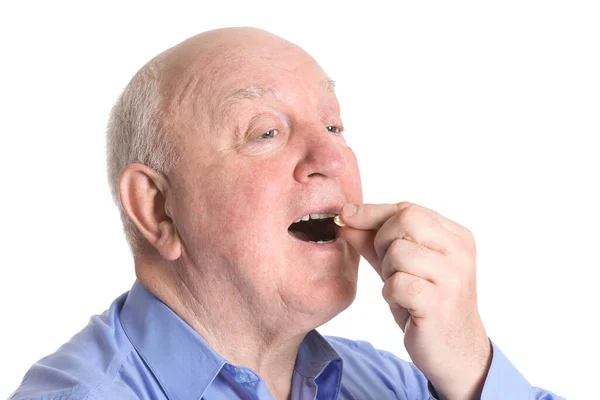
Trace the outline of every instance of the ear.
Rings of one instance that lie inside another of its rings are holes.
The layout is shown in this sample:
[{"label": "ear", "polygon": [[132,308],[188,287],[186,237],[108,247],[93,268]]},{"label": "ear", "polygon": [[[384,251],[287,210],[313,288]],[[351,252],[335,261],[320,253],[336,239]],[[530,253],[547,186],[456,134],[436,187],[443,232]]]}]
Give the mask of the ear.
[{"label": "ear", "polygon": [[164,259],[172,261],[178,259],[181,255],[181,240],[167,207],[167,199],[170,189],[169,183],[163,175],[142,164],[137,163],[127,165],[121,172],[119,184],[120,201],[126,213],[146,240],[155,248]]}]

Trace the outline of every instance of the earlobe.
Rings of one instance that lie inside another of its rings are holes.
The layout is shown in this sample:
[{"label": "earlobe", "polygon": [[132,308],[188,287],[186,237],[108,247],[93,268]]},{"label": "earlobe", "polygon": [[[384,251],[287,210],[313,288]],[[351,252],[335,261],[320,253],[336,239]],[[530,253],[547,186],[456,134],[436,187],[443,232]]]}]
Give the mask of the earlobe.
[{"label": "earlobe", "polygon": [[178,259],[181,254],[181,241],[172,219],[168,214],[166,208],[166,197],[169,192],[168,182],[163,176],[145,165],[136,163],[127,165],[121,173],[119,184],[120,200],[125,211],[133,223],[144,237],[157,251],[164,259],[172,261]]},{"label": "earlobe", "polygon": [[181,255],[181,242],[177,231],[172,220],[167,221],[163,221],[159,223],[159,230],[160,234],[155,245],[154,245],[164,259],[171,261],[177,260]]}]

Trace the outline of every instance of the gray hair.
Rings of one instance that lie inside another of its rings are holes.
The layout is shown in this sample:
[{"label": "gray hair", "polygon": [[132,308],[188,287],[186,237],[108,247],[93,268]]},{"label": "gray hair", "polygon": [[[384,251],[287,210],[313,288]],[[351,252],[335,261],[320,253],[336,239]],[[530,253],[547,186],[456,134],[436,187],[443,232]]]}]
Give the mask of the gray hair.
[{"label": "gray hair", "polygon": [[119,193],[119,180],[121,172],[126,165],[133,163],[142,163],[160,173],[166,174],[174,167],[177,161],[177,155],[173,136],[169,138],[167,133],[166,115],[159,82],[160,64],[159,60],[155,59],[146,64],[132,79],[119,97],[111,111],[107,129],[107,138],[106,148],[108,180],[113,200],[119,209],[126,239],[134,256],[146,241],[139,231],[130,219],[121,204]]}]

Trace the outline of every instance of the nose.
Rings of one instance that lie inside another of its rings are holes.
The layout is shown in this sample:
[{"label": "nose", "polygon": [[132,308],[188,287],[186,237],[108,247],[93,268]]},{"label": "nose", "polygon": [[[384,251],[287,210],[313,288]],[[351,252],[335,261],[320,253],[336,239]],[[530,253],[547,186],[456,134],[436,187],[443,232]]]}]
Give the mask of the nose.
[{"label": "nose", "polygon": [[347,165],[345,157],[342,150],[343,146],[343,140],[329,132],[321,125],[320,128],[311,127],[309,135],[298,135],[304,139],[300,145],[305,150],[301,152],[303,156],[298,163],[295,169],[294,176],[295,180],[301,183],[306,183],[311,179],[317,177],[322,177],[336,178],[342,176],[345,172]]}]

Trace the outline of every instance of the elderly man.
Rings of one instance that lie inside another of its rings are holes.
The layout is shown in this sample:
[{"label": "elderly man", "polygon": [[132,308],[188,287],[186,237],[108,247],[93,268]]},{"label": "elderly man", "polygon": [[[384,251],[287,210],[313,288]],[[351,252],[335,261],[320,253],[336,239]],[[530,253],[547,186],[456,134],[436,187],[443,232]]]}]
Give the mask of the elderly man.
[{"label": "elderly man", "polygon": [[[156,56],[135,75],[114,107],[108,127],[108,166],[110,183],[134,257],[137,280],[130,291],[118,298],[104,314],[92,318],[89,325],[53,354],[32,365],[12,399],[396,399],[558,399],[554,395],[530,385],[489,339],[478,313],[475,282],[475,243],[470,230],[426,208],[406,202],[395,204],[363,204],[358,162],[344,140],[343,127],[332,81],[306,52],[285,40],[258,29],[234,28],[204,32]],[[384,295],[414,363],[409,363],[361,341],[322,336],[314,330],[347,308],[355,298],[359,258],[362,254],[381,276]]]}]

